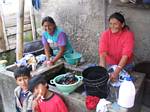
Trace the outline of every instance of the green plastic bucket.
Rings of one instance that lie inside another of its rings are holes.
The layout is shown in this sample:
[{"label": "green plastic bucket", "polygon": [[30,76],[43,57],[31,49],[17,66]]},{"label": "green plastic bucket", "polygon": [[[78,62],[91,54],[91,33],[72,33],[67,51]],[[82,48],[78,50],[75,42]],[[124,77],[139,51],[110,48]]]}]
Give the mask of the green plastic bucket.
[{"label": "green plastic bucket", "polygon": [[78,64],[79,63],[82,56],[80,53],[76,52],[70,54],[66,54],[64,55],[65,61],[69,64],[73,64],[71,65]]}]

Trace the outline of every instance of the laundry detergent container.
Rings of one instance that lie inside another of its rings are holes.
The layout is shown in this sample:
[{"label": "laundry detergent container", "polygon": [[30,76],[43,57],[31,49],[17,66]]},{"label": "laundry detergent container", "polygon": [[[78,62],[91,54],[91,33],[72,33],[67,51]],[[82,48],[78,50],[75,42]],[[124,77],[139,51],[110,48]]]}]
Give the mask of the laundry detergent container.
[{"label": "laundry detergent container", "polygon": [[100,98],[105,98],[107,97],[109,92],[109,88],[107,84],[109,77],[109,76],[106,69],[104,67],[96,66],[92,66],[94,67],[90,67],[86,69],[82,72],[83,78],[84,87],[86,91],[86,93],[87,95],[96,96]]}]

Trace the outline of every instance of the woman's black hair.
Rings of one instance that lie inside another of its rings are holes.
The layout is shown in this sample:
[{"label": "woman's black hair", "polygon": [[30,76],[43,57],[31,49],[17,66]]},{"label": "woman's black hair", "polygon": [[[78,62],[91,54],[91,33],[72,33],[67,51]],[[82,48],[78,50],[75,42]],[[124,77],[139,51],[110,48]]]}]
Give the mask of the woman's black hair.
[{"label": "woman's black hair", "polygon": [[[29,81],[29,88],[28,86],[29,91],[33,92],[34,89],[37,85],[42,84],[44,85],[48,83],[47,82],[45,78],[43,78],[45,77],[41,75],[43,74],[39,74],[39,75],[32,77]],[[48,90],[48,85],[47,88]]]},{"label": "woman's black hair", "polygon": [[30,74],[31,69],[26,67],[27,66],[19,66],[21,67],[17,67],[14,71],[14,76],[16,80],[18,77],[26,76],[30,78],[31,77]]},{"label": "woman's black hair", "polygon": [[44,22],[48,22],[54,24],[56,26],[54,19],[51,17],[47,16],[43,18],[42,23],[42,27],[44,23]]},{"label": "woman's black hair", "polygon": [[122,28],[128,28],[129,30],[129,28],[126,24],[124,16],[119,12],[117,12],[113,13],[111,16],[110,14],[109,20],[110,22],[110,19],[114,18],[121,22],[123,25],[124,23],[124,27]]}]

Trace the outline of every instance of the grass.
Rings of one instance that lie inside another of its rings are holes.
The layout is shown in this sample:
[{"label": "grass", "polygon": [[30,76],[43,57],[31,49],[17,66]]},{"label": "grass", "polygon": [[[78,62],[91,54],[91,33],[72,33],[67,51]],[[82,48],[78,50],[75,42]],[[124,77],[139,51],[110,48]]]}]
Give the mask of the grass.
[{"label": "grass", "polygon": [[24,35],[24,42],[28,42],[32,41],[33,37],[32,36],[32,32],[30,31],[31,32],[26,32]]}]

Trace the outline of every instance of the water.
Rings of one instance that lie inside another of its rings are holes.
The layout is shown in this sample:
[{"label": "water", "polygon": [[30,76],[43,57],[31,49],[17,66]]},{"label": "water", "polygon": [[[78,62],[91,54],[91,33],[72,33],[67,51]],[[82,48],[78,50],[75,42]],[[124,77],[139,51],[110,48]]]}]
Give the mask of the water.
[{"label": "water", "polygon": [[109,101],[113,102],[117,102],[118,99],[119,87],[112,87],[110,84],[110,89],[109,94],[107,98]]}]

